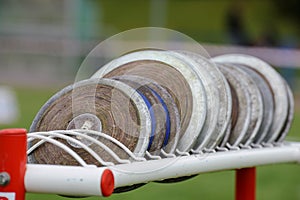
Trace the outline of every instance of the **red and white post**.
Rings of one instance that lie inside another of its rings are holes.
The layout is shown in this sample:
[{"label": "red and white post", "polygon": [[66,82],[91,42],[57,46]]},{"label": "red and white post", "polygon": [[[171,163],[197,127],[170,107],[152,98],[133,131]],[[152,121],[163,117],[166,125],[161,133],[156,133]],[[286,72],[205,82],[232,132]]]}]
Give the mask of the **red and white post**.
[{"label": "red and white post", "polygon": [[27,147],[27,133],[25,129],[6,129],[0,131],[0,200],[25,200],[25,191],[24,180],[26,168],[27,154],[26,155]]}]

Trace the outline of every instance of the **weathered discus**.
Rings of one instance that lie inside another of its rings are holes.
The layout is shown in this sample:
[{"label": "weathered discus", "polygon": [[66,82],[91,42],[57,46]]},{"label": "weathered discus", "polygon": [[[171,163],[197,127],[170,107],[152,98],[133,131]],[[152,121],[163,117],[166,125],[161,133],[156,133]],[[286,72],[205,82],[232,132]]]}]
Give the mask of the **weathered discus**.
[{"label": "weathered discus", "polygon": [[231,92],[233,101],[232,108],[232,113],[231,122],[229,135],[228,140],[226,136],[220,146],[230,145],[230,147],[235,147],[239,146],[246,136],[250,124],[251,118],[251,104],[250,95],[246,84],[241,80],[245,79],[244,74],[237,70],[233,70],[223,64],[217,65],[226,78],[228,82],[231,87]]},{"label": "weathered discus", "polygon": [[240,142],[240,145],[249,146],[254,140],[254,139],[258,132],[260,127],[261,127],[263,116],[263,102],[262,98],[261,93],[255,81],[251,76],[251,75],[244,70],[239,66],[232,64],[224,64],[223,66],[229,69],[231,72],[239,77],[239,81],[243,82],[244,86],[245,85],[249,95],[250,109],[250,122],[246,132],[243,138]]},{"label": "weathered discus", "polygon": [[294,99],[293,94],[289,86],[285,81],[286,85],[286,86],[288,97],[289,106],[288,107],[288,115],[285,122],[283,127],[281,133],[275,141],[275,142],[279,143],[283,142],[283,141],[288,133],[290,129],[293,120],[294,114]]},{"label": "weathered discus", "polygon": [[[84,129],[100,131],[115,138],[121,142],[137,156],[144,156],[148,146],[151,129],[151,118],[146,104],[141,96],[131,87],[119,81],[107,79],[91,79],[76,83],[75,85],[68,86],[53,96],[40,110],[31,125],[30,132],[73,129]],[[44,164],[79,165],[71,156],[67,154],[60,148],[50,143],[44,143],[31,154],[29,158],[29,162]],[[100,165],[89,153],[79,146],[69,141],[59,140],[69,147],[85,160],[89,164]],[[76,138],[86,145],[93,149],[102,159],[111,162],[116,162],[103,149],[93,143],[87,143],[87,141],[80,138]],[[117,154],[121,159],[128,159],[128,155],[121,149],[109,141],[97,138]],[[39,141],[34,141],[29,144],[29,147],[33,145]]]},{"label": "weathered discus", "polygon": [[120,76],[111,78],[121,81],[135,89],[143,98],[149,110],[151,118],[151,135],[149,140],[148,151],[153,155],[159,155],[161,150],[164,149],[166,153],[174,153],[178,141],[179,133],[179,129],[180,119],[178,111],[174,101],[169,93],[157,84],[150,80],[146,80],[136,76]]},{"label": "weathered discus", "polygon": [[271,126],[273,118],[274,108],[274,101],[271,89],[270,87],[262,75],[253,69],[249,67],[242,65],[236,64],[234,65],[240,68],[253,78],[260,91],[262,97],[263,103],[263,107],[262,122],[256,135],[253,141],[254,144],[260,144],[268,132]]},{"label": "weathered discus", "polygon": [[229,87],[225,78],[223,75],[215,65],[215,64],[200,55],[191,52],[184,51],[180,52],[168,52],[180,58],[189,64],[194,71],[196,72],[203,84],[205,89],[207,100],[207,111],[205,123],[201,131],[193,148],[193,152],[199,152],[205,149],[214,149],[223,137],[226,129],[229,123],[231,115],[231,107],[232,101]]},{"label": "weathered discus", "polygon": [[180,138],[177,146],[178,152],[187,152],[192,148],[204,124],[206,116],[207,108],[206,96],[202,81],[199,78],[196,72],[183,60],[171,54],[167,51],[151,50],[143,50],[124,55],[110,62],[98,70],[91,78],[108,78],[116,76],[131,75],[142,77],[152,80],[168,91],[174,100],[180,113],[181,124],[180,122]]},{"label": "weathered discus", "polygon": [[292,120],[287,120],[289,112],[289,106],[293,107],[293,99],[289,97],[286,84],[282,78],[270,65],[263,61],[258,58],[252,56],[239,54],[226,54],[228,55],[223,55],[213,58],[213,62],[229,63],[233,63],[238,64],[245,65],[255,70],[259,73],[263,75],[271,88],[274,100],[274,113],[271,127],[262,142],[269,143],[275,142],[280,136],[284,126],[289,127]]},{"label": "weathered discus", "polygon": [[[210,60],[192,52],[180,51],[140,50],[122,56],[111,61],[99,69],[90,79],[78,82],[65,88],[53,96],[40,110],[31,125],[30,132],[79,129],[84,130],[91,130],[107,134],[122,143],[137,156],[143,157],[147,151],[153,156],[171,156],[188,152],[197,153],[207,150],[212,150],[218,147],[244,147],[252,144],[273,143],[281,143],[287,134],[292,122],[294,111],[293,95],[288,85],[274,69],[264,62],[254,57],[243,55],[223,55]],[[63,150],[53,144],[44,142],[28,157],[32,163],[77,165],[76,161],[70,155],[65,155]],[[69,147],[79,155],[89,164],[100,165],[82,146],[69,140],[56,139]],[[82,144],[91,148],[106,161],[115,163],[111,155],[88,139],[78,137]],[[88,135],[102,142],[122,159],[128,159],[128,154],[108,140],[101,138],[95,134]],[[29,143],[29,148],[37,144],[39,140],[34,140]],[[77,137],[76,134],[69,137]]]},{"label": "weathered discus", "polygon": [[[167,143],[163,145],[162,149],[166,154],[174,153],[176,149],[179,139],[181,127],[180,129],[180,115],[175,101],[170,94],[165,88],[161,86],[157,83],[152,80],[143,77],[133,76],[122,76],[122,78],[126,78],[133,79],[140,84],[149,87],[155,94],[161,98],[162,105],[161,103],[157,106],[162,106],[164,111],[167,116],[167,114],[169,115],[170,125],[170,134],[167,141],[166,142],[164,138],[164,144],[165,142]],[[167,136],[167,131],[166,134]]]}]

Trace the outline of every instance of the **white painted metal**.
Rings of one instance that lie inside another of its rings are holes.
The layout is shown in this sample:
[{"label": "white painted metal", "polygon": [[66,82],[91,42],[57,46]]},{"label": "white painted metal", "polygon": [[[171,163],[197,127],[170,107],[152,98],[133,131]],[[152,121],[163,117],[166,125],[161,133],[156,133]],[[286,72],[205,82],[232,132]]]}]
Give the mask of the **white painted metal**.
[{"label": "white painted metal", "polygon": [[139,183],[145,183],[150,181],[161,180],[169,178],[173,178],[198,174],[201,173],[211,172],[225,170],[236,169],[270,164],[281,163],[300,162],[300,143],[288,143],[283,146],[275,147],[269,147],[254,149],[245,149],[234,151],[220,152],[178,157],[176,158],[168,158],[159,160],[155,160],[143,162],[137,162],[130,164],[118,165],[110,167],[114,174],[115,178],[115,187],[119,187]]},{"label": "white painted metal", "polygon": [[[209,172],[242,168],[279,163],[300,163],[300,143],[287,143],[277,146],[235,150],[230,150],[222,152],[195,154],[171,158],[163,158],[158,160],[154,160],[135,162],[128,164],[121,164],[109,167],[108,168],[113,172],[115,179],[115,188],[140,183],[144,183],[171,178],[186,176]],[[92,166],[84,167],[65,166],[39,165],[28,164],[25,179],[26,192],[51,193],[75,196],[82,195],[93,195],[102,196],[99,184],[102,172],[108,167],[102,167],[98,168]]]},{"label": "white painted metal", "polygon": [[73,196],[102,196],[101,187],[101,178],[102,174],[106,167],[98,168],[94,166],[83,167],[75,166],[69,166],[47,165],[40,165],[28,164],[27,167],[25,177],[25,188],[27,192],[42,193],[48,193],[64,195]]},{"label": "white painted metal", "polygon": [[[87,166],[88,164],[75,152],[72,149],[55,138],[65,139],[66,141],[71,140],[76,143],[80,146],[84,146],[84,145],[80,140],[72,138],[69,136],[77,136],[91,141],[95,144],[107,151],[118,163],[128,163],[130,160],[123,160],[118,157],[115,153],[104,144],[99,141],[96,141],[92,136],[94,135],[105,139],[116,145],[125,152],[126,152],[132,161],[143,161],[147,160],[143,157],[138,157],[132,152],[123,144],[114,138],[110,136],[103,133],[91,130],[79,130],[73,129],[75,130],[60,130],[40,132],[29,133],[27,134],[28,138],[27,141],[29,143],[36,139],[41,140],[27,150],[28,159],[31,161],[31,154],[41,145],[46,142],[57,146],[65,151],[75,159],[76,159],[78,163],[82,166]],[[99,163],[106,166],[114,164],[112,163],[104,162],[101,157],[97,159]],[[96,154],[93,150],[85,145],[86,150],[92,154]]]}]

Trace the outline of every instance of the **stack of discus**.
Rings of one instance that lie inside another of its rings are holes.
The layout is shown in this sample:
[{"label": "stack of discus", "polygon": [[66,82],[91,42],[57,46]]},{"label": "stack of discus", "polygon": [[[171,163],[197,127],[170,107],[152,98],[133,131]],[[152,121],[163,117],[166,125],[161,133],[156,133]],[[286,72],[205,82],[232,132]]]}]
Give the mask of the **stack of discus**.
[{"label": "stack of discus", "polygon": [[[186,155],[186,153],[199,153],[214,150],[261,146],[268,144],[282,143],[290,127],[293,116],[293,109],[294,105],[291,90],[283,79],[270,65],[255,57],[244,55],[224,55],[209,59],[191,52],[154,50],[140,50],[122,56],[113,60],[100,68],[90,79],[81,81],[65,88],[53,96],[40,110],[31,125],[30,132],[35,132],[57,130],[87,129],[104,133],[116,139],[137,156],[151,159],[151,156]],[[53,144],[45,142],[29,155],[29,162],[43,164],[72,165],[79,165],[74,158],[58,147]],[[67,140],[57,139],[77,153],[86,163],[101,166],[93,157],[82,148]],[[104,160],[118,164],[105,150],[92,142],[83,142],[92,149]],[[93,136],[112,150],[122,159],[130,159],[124,150],[113,144],[108,140]],[[29,144],[29,148],[40,141],[33,140]],[[73,137],[79,140],[83,138]]]}]

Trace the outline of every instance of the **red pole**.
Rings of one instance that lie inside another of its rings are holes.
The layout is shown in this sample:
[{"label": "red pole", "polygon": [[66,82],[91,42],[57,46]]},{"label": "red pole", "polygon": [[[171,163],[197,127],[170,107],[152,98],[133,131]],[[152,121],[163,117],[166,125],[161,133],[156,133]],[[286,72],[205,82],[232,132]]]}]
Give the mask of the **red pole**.
[{"label": "red pole", "polygon": [[256,168],[254,167],[250,168],[238,169],[236,171],[236,186],[235,195],[236,195],[235,199],[238,200],[255,200],[256,198]]},{"label": "red pole", "polygon": [[27,149],[27,138],[26,133],[27,133],[25,129],[6,129],[0,131],[0,200],[25,200],[25,193],[24,178],[25,174],[27,157],[26,153]]}]

